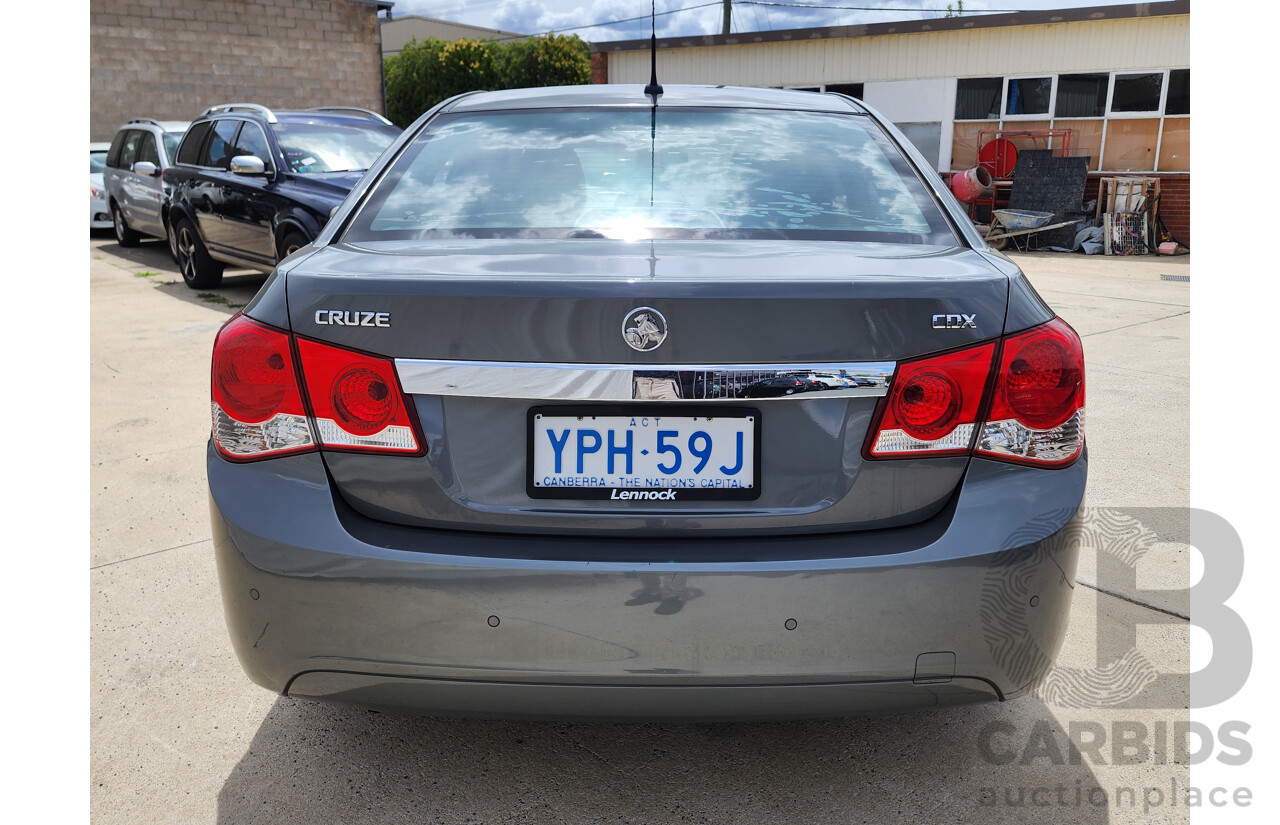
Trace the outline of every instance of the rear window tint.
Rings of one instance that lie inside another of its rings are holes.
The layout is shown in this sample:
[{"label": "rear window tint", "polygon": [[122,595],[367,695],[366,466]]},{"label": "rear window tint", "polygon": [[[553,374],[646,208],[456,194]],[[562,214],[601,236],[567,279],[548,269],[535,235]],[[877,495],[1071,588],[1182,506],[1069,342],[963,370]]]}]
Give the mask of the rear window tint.
[{"label": "rear window tint", "polygon": [[467,114],[441,117],[404,152],[350,226],[346,241],[455,237],[788,238],[955,245],[956,239],[942,215],[895,145],[864,115],[717,109],[659,109],[652,122],[650,109],[570,109]]},{"label": "rear window tint", "polygon": [[199,161],[201,145],[212,123],[207,121],[193,125],[187,132],[179,148],[176,159],[177,163],[192,165],[197,165]]}]

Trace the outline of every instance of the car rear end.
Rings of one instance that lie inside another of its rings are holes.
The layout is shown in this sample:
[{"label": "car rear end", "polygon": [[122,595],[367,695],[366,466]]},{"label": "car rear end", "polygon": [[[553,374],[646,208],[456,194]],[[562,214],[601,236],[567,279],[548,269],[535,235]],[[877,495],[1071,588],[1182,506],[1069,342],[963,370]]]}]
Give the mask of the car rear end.
[{"label": "car rear end", "polygon": [[109,229],[112,225],[104,179],[104,173],[107,155],[110,148],[110,143],[91,143],[89,148],[90,154],[90,230]]},{"label": "car rear end", "polygon": [[[1078,547],[1072,530],[1085,485],[1083,360],[1078,336],[1044,305],[1010,262],[984,251],[939,186],[916,170],[875,115],[838,96],[670,88],[659,104],[620,88],[462,97],[415,125],[355,192],[313,249],[287,261],[215,342],[209,475],[216,549],[230,636],[248,675],[278,692],[413,712],[543,718],[709,719],[824,715],[1014,698],[1030,689],[1050,667],[1066,626]],[[790,379],[806,385],[792,395],[749,391]],[[803,150],[825,140],[830,158]]]}]

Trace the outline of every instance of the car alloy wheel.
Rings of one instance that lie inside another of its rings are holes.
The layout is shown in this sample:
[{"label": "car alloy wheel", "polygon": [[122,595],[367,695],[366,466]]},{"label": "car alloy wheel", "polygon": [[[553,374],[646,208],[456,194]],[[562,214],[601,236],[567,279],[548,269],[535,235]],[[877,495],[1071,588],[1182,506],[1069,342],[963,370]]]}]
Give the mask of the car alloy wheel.
[{"label": "car alloy wheel", "polygon": [[179,267],[185,280],[192,282],[196,279],[195,264],[195,242],[191,230],[187,225],[183,224],[175,231],[175,246]]},{"label": "car alloy wheel", "polygon": [[134,246],[138,243],[139,237],[137,233],[129,228],[125,222],[118,205],[112,204],[111,211],[114,231],[118,244],[122,247],[130,247]]},{"label": "car alloy wheel", "polygon": [[180,218],[175,222],[176,244],[178,264],[185,283],[189,288],[196,289],[215,288],[221,284],[223,273],[223,265],[211,258],[192,223],[187,218]]}]

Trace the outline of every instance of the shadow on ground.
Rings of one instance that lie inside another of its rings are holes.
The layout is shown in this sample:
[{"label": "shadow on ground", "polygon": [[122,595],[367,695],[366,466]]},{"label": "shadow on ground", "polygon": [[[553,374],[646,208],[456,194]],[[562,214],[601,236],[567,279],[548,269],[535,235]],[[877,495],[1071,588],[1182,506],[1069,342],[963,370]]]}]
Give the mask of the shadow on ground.
[{"label": "shadow on ground", "polygon": [[[1107,822],[1107,802],[1087,793],[1099,785],[1088,764],[993,764],[980,747],[994,721],[1026,729],[1053,716],[1036,700],[901,715],[792,722],[697,724],[614,724],[405,718],[287,698],[277,700],[218,796],[219,823],[282,822],[501,822],[1020,823],[1036,820],[1079,823]],[[1051,736],[1065,753],[1066,735],[1057,728]],[[1021,746],[997,739],[999,753]]]},{"label": "shadow on ground", "polygon": [[203,290],[192,290],[185,285],[177,266],[172,260],[165,240],[144,240],[134,247],[124,248],[117,244],[113,234],[105,238],[94,238],[91,242],[91,255],[108,254],[135,268],[134,276],[144,279],[165,295],[194,304],[222,309],[229,315],[237,311],[250,301],[265,281],[266,275],[252,270],[227,268],[222,284],[218,288]]}]

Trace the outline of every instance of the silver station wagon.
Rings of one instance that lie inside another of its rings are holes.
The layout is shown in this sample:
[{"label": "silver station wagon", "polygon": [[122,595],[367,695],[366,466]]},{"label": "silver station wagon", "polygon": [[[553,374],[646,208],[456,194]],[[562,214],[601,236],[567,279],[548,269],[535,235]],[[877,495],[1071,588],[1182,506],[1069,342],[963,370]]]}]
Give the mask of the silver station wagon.
[{"label": "silver station wagon", "polygon": [[207,460],[217,560],[230,636],[248,677],[277,693],[415,713],[534,718],[711,719],[818,716],[1010,699],[1029,692],[1051,667],[1066,628],[1079,546],[1076,521],[1086,482],[1083,357],[1079,336],[1047,307],[1011,261],[989,250],[936,174],[893,126],[859,101],[837,94],[676,85],[650,96],[639,86],[612,85],[463,94],[427,112],[380,157],[314,242],[282,261],[252,302],[218,333],[212,360],[212,431]]}]

